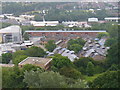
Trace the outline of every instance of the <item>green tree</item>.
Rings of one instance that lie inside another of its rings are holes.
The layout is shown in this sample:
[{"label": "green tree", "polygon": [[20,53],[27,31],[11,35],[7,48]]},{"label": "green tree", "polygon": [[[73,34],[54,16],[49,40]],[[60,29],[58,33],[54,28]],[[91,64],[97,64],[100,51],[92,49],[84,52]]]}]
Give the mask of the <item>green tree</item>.
[{"label": "green tree", "polygon": [[92,76],[94,73],[94,64],[91,63],[93,62],[88,62],[86,70],[86,72],[88,76]]},{"label": "green tree", "polygon": [[19,56],[21,55],[25,55],[25,51],[24,50],[20,50],[13,53],[13,60]]},{"label": "green tree", "polygon": [[73,67],[73,64],[67,57],[59,55],[55,55],[52,60],[52,64],[51,69],[55,68],[53,69],[58,70],[61,68],[65,66],[70,67],[68,66]]},{"label": "green tree", "polygon": [[42,21],[42,16],[38,15],[35,15],[34,20],[37,21]]},{"label": "green tree", "polygon": [[56,48],[56,43],[55,45],[54,40],[49,40],[47,44],[45,46],[46,49],[51,52]]},{"label": "green tree", "polygon": [[32,57],[43,57],[47,54],[46,53],[42,48],[34,46],[33,46],[29,48],[25,51],[25,53],[26,55]]},{"label": "green tree", "polygon": [[110,72],[105,72],[105,73],[97,77],[92,83],[91,87],[94,88],[119,88],[120,86],[119,87],[119,82],[118,81],[119,77],[118,77],[120,72],[118,71],[108,71]]},{"label": "green tree", "polygon": [[82,76],[80,72],[74,68],[70,67],[64,67],[60,69],[60,74],[65,76],[71,78],[75,79],[82,78],[81,76]]},{"label": "green tree", "polygon": [[30,70],[37,71],[39,69],[43,70],[38,66],[35,66],[31,64],[27,64],[22,67],[23,72],[28,71],[32,71]]},{"label": "green tree", "polygon": [[118,65],[114,64],[112,64],[110,68],[109,67],[108,71],[115,71],[119,70],[119,69]]},{"label": "green tree", "polygon": [[71,50],[75,51],[75,53],[78,53],[81,49],[82,51],[82,46],[78,44],[73,44],[69,46],[68,49]]},{"label": "green tree", "polygon": [[13,63],[17,65],[19,64],[17,63],[19,63],[28,57],[29,56],[24,55],[21,55],[17,56],[14,60],[13,58]]},{"label": "green tree", "polygon": [[86,43],[85,42],[82,38],[77,38],[79,39],[70,39],[68,42],[68,47],[69,45],[78,44],[82,46]]},{"label": "green tree", "polygon": [[25,33],[23,37],[24,37],[24,40],[29,40],[29,34],[27,33]]},{"label": "green tree", "polygon": [[24,77],[23,74],[18,67],[14,67],[10,68],[6,67],[3,67],[2,70],[2,87],[5,88],[26,88],[26,83],[23,82]]},{"label": "green tree", "polygon": [[108,37],[109,35],[109,33],[105,32],[100,32],[97,37],[101,39],[103,37]]},{"label": "green tree", "polygon": [[89,86],[88,86],[86,81],[84,80],[79,79],[74,83],[69,85],[69,88],[89,88]]},{"label": "green tree", "polygon": [[56,72],[51,71],[45,72],[33,71],[29,71],[31,72],[26,71],[25,74],[24,78],[24,82],[26,82],[30,88],[64,88],[68,85],[65,83],[65,78],[58,73]]},{"label": "green tree", "polygon": [[10,53],[4,53],[6,54],[2,54],[2,63],[8,64],[10,61],[11,59],[12,61],[12,54]]},{"label": "green tree", "polygon": [[106,40],[105,45],[110,47],[111,46],[115,43],[117,42],[117,40],[113,38],[110,38]]},{"label": "green tree", "polygon": [[67,46],[68,49],[71,50],[75,51],[75,53],[77,53],[81,50],[85,43],[85,41],[83,39],[79,38],[77,39],[72,39],[68,41]]},{"label": "green tree", "polygon": [[120,56],[120,52],[119,54],[120,49],[120,48],[119,48],[117,43],[116,43],[112,45],[108,51],[107,60],[108,66],[111,66],[113,64],[118,64]]},{"label": "green tree", "polygon": [[80,67],[86,68],[87,67],[87,63],[91,61],[92,63],[93,61],[93,59],[89,57],[81,57],[81,58],[73,62],[75,66],[79,68]]}]

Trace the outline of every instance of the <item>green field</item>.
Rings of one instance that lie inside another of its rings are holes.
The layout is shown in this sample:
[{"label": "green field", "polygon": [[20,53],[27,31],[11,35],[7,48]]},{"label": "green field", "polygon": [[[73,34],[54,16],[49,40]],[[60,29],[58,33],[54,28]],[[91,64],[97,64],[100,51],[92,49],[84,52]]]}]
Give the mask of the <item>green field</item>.
[{"label": "green field", "polygon": [[104,73],[99,73],[101,74],[96,74],[93,76],[84,76],[85,80],[88,81],[92,81],[99,76],[103,74]]}]

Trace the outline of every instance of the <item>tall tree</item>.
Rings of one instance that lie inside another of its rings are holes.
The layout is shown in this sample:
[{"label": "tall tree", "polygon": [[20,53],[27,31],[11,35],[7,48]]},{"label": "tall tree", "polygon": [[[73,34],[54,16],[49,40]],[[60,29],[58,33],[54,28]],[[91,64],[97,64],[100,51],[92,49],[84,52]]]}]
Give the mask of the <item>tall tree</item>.
[{"label": "tall tree", "polygon": [[8,64],[10,61],[11,59],[12,61],[12,54],[10,53],[4,53],[6,54],[2,54],[2,63]]},{"label": "tall tree", "polygon": [[120,78],[118,77],[120,72],[118,71],[108,71],[110,72],[105,72],[105,73],[97,77],[92,83],[91,87],[94,88],[119,88],[120,87],[118,79]]},{"label": "tall tree", "polygon": [[65,88],[67,86],[65,82],[65,78],[58,73],[52,71],[46,72],[32,71],[28,72],[25,72],[24,81],[25,82],[27,83],[30,88]]},{"label": "tall tree", "polygon": [[56,44],[55,44],[54,40],[49,40],[47,44],[45,46],[46,49],[51,52],[56,48]]},{"label": "tall tree", "polygon": [[25,53],[26,55],[32,57],[44,57],[46,55],[45,51],[41,48],[39,47],[33,46],[29,48],[25,51]]},{"label": "tall tree", "polygon": [[66,66],[67,67],[71,66],[69,67],[73,67],[73,64],[67,57],[59,55],[55,55],[52,60],[52,62],[51,69],[54,70],[58,70],[63,67]]},{"label": "tall tree", "polygon": [[93,62],[88,62],[86,70],[86,72],[88,76],[92,76],[94,73],[94,64],[91,63]]}]

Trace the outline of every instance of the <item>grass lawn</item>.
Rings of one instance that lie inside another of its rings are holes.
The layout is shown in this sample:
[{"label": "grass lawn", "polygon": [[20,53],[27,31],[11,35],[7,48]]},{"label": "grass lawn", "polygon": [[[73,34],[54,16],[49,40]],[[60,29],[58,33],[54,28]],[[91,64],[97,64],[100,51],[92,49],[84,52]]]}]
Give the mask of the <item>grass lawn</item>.
[{"label": "grass lawn", "polygon": [[103,74],[104,73],[99,73],[101,74],[96,74],[93,76],[84,76],[86,81],[92,81],[99,76]]}]

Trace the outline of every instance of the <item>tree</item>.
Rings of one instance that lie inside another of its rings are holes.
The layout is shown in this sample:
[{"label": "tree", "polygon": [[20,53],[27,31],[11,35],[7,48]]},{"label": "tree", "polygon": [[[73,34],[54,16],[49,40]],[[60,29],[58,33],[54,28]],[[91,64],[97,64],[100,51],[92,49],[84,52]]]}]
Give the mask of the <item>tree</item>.
[{"label": "tree", "polygon": [[21,55],[25,55],[25,51],[24,50],[20,50],[13,53],[13,60],[19,56]]},{"label": "tree", "polygon": [[113,38],[110,38],[106,40],[105,45],[110,47],[110,46],[114,45],[112,44],[117,42],[117,40]]},{"label": "tree", "polygon": [[42,21],[42,16],[38,15],[35,15],[34,20],[37,21]]},{"label": "tree", "polygon": [[83,39],[79,38],[77,39],[72,39],[68,41],[67,45],[69,50],[72,50],[76,52],[74,53],[77,53],[81,50],[85,43],[85,41]]},{"label": "tree", "polygon": [[114,64],[112,64],[110,68],[109,67],[108,71],[115,71],[119,70],[119,69],[118,65]]},{"label": "tree", "polygon": [[26,88],[26,83],[23,82],[24,77],[23,74],[18,67],[14,66],[16,67],[3,67],[2,70],[2,87],[5,88]]},{"label": "tree", "polygon": [[103,37],[108,37],[109,35],[109,33],[105,32],[100,32],[97,37],[101,39]]},{"label": "tree", "polygon": [[112,45],[108,51],[107,59],[107,63],[109,67],[110,66],[113,64],[118,64],[119,62],[120,55],[119,52],[120,48],[118,47],[118,43],[116,43]]},{"label": "tree", "polygon": [[87,67],[87,63],[91,61],[92,63],[93,61],[93,59],[89,57],[81,57],[81,58],[73,62],[76,67],[79,68],[81,67],[86,68]]},{"label": "tree", "polygon": [[70,78],[76,79],[81,78],[82,75],[81,74],[79,71],[71,67],[64,67],[60,69],[60,74]]},{"label": "tree", "polygon": [[8,64],[10,61],[11,59],[12,61],[12,54],[10,53],[4,53],[6,54],[2,54],[2,63]]},{"label": "tree", "polygon": [[119,82],[118,81],[119,77],[118,77],[120,72],[118,71],[108,71],[110,72],[106,72],[99,76],[95,79],[93,81],[91,87],[94,88],[119,88],[120,86],[119,87]]},{"label": "tree", "polygon": [[58,73],[56,72],[51,71],[45,72],[33,71],[29,71],[31,72],[26,71],[25,74],[24,78],[24,82],[26,82],[30,88],[64,88],[68,85],[65,83],[65,78]]},{"label": "tree", "polygon": [[81,49],[82,51],[82,46],[78,44],[73,44],[69,46],[68,49],[71,50],[75,51],[75,53],[78,53]]},{"label": "tree", "polygon": [[30,70],[37,71],[38,69],[42,70],[39,66],[35,66],[31,64],[27,64],[22,67],[23,72],[28,71],[32,71]]},{"label": "tree", "polygon": [[86,70],[86,72],[88,76],[92,76],[94,73],[94,64],[93,66],[92,62],[88,62]]},{"label": "tree", "polygon": [[32,57],[43,57],[47,54],[46,53],[42,48],[34,46],[33,46],[29,48],[25,51],[25,53],[26,55]]},{"label": "tree", "polygon": [[23,37],[24,37],[24,40],[29,40],[29,34],[27,33],[25,33]]},{"label": "tree", "polygon": [[14,60],[13,58],[13,62],[15,65],[19,65],[17,64],[19,63],[28,57],[29,56],[24,55],[21,55],[17,56]]},{"label": "tree", "polygon": [[79,79],[74,83],[69,85],[69,88],[89,88],[89,86],[88,86],[86,81],[84,80]]},{"label": "tree", "polygon": [[78,44],[82,46],[86,43],[85,42],[82,38],[77,38],[79,39],[70,39],[68,42],[68,48],[70,45],[77,44]]},{"label": "tree", "polygon": [[56,48],[56,43],[55,45],[54,40],[49,40],[47,44],[45,46],[46,49],[51,52]]},{"label": "tree", "polygon": [[59,55],[55,55],[52,60],[52,65],[50,66],[52,66],[51,69],[54,69],[52,67],[53,67],[57,70],[58,70],[63,67],[65,66],[70,67],[68,66],[72,67],[73,65],[73,64],[68,58],[68,57],[63,56]]}]

